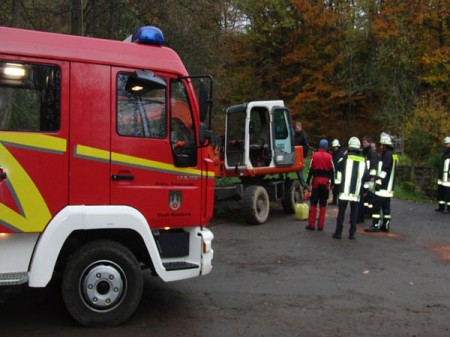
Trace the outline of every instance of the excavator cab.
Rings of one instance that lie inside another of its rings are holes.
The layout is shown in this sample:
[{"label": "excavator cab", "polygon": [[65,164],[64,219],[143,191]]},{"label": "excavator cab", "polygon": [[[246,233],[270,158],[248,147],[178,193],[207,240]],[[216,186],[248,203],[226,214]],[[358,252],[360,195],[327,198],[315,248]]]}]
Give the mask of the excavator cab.
[{"label": "excavator cab", "polygon": [[228,169],[248,169],[273,168],[281,166],[289,166],[294,164],[295,160],[295,153],[292,140],[292,129],[289,109],[285,107],[283,101],[262,101],[242,104],[231,107],[227,110],[227,114],[225,142],[225,167]]},{"label": "excavator cab", "polygon": [[263,224],[269,216],[270,200],[279,203],[287,214],[295,214],[296,205],[303,201],[303,190],[296,173],[303,168],[303,146],[294,146],[290,111],[284,106],[284,101],[257,101],[233,106],[227,109],[225,136],[218,156],[211,146],[210,151],[210,157],[214,160],[216,178],[239,178],[239,182],[232,180],[220,182],[216,179],[215,190],[215,200],[216,206],[221,202],[239,201],[243,216],[249,224]]}]

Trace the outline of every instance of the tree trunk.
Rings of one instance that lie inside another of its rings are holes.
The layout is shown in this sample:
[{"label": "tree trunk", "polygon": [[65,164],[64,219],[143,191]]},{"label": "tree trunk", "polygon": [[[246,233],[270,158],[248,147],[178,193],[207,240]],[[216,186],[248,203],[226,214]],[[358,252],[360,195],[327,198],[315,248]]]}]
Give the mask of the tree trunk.
[{"label": "tree trunk", "polygon": [[12,3],[11,14],[12,12],[11,22],[11,26],[14,27],[20,27],[21,21],[21,16],[22,0],[13,0]]},{"label": "tree trunk", "polygon": [[82,22],[82,0],[72,0],[71,3],[71,25],[70,30],[71,34],[76,35],[82,35],[82,26],[81,28]]}]

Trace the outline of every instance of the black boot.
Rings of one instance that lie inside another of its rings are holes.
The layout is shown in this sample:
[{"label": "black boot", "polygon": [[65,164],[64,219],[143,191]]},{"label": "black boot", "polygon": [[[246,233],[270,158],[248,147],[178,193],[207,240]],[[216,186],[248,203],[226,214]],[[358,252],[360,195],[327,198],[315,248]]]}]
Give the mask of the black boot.
[{"label": "black boot", "polygon": [[385,219],[383,222],[382,226],[381,227],[381,231],[385,232],[389,232],[390,230],[390,221],[392,220],[388,219]]},{"label": "black boot", "polygon": [[364,229],[365,232],[379,232],[380,228],[380,224],[381,220],[379,219],[373,219],[373,222],[371,226],[367,228]]},{"label": "black boot", "polygon": [[438,208],[434,210],[437,212],[444,212],[445,210],[445,205],[443,204],[439,204]]}]

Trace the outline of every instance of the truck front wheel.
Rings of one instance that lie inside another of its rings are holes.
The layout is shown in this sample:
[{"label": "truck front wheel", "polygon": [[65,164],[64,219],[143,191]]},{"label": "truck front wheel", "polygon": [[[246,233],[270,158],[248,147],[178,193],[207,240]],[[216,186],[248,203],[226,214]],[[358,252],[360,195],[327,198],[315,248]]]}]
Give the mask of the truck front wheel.
[{"label": "truck front wheel", "polygon": [[143,288],[143,278],[138,261],[132,252],[126,246],[114,241],[97,241],[86,244],[71,256],[64,272],[62,284],[63,299],[67,309],[74,319],[84,326],[113,326],[121,324],[130,317],[137,307],[141,299]]},{"label": "truck front wheel", "polygon": [[269,197],[267,192],[265,188],[261,186],[250,186],[245,189],[243,197],[241,201],[242,205],[242,211],[244,216],[246,220],[249,224],[261,224],[267,221],[269,214],[270,206]]}]

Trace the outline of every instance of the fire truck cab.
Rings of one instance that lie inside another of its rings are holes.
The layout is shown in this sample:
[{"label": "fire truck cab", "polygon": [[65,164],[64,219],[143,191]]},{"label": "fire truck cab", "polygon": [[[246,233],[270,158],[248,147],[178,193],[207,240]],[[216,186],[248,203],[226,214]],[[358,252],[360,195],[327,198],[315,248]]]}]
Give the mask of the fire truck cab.
[{"label": "fire truck cab", "polygon": [[212,79],[208,76],[190,77],[178,55],[172,50],[163,46],[163,33],[155,27],[147,26],[135,32],[129,42],[107,40],[0,27],[0,285],[15,285],[27,283],[31,287],[46,287],[55,272],[62,273],[62,295],[68,311],[81,324],[87,326],[117,325],[125,321],[138,306],[143,291],[143,277],[141,269],[148,268],[165,281],[174,281],[208,274],[211,270],[213,254],[212,246],[213,234],[205,227],[212,216],[214,195],[214,165],[207,155],[208,121],[211,117]]}]

